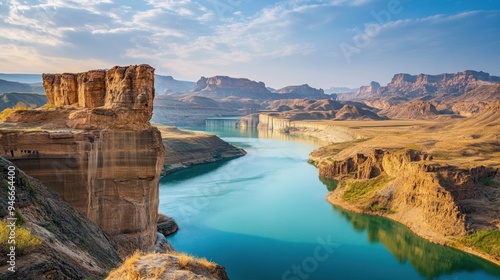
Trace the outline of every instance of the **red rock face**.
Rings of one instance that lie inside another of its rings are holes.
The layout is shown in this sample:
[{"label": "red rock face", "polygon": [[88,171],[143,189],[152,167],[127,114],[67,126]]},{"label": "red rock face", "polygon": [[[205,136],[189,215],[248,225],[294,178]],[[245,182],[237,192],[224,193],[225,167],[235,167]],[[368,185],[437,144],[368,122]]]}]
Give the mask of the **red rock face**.
[{"label": "red rock face", "polygon": [[242,78],[233,78],[225,76],[216,76],[208,78],[202,77],[201,76],[192,92],[198,92],[206,97],[213,98],[224,98],[232,96],[236,97],[266,100],[270,98],[270,93],[266,88],[264,82],[257,82]]},{"label": "red rock face", "polygon": [[127,109],[146,111],[150,119],[152,115],[154,93],[154,68],[148,65],[142,65],[128,66],[124,67],[116,66],[107,71],[103,70],[94,70],[82,73],[72,74],[73,73],[55,74],[43,74],[43,85],[48,99],[48,103],[58,106],[71,105],[75,105],[79,107],[90,108]]}]

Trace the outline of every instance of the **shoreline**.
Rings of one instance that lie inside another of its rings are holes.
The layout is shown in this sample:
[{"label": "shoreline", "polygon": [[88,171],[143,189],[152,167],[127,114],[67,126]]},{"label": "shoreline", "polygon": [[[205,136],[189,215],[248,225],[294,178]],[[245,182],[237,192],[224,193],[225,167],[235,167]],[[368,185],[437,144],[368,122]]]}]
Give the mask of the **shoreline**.
[{"label": "shoreline", "polygon": [[428,234],[423,230],[416,225],[410,222],[406,222],[397,218],[394,214],[388,214],[381,212],[368,211],[360,209],[346,201],[334,197],[332,196],[338,195],[333,192],[329,192],[326,197],[326,199],[329,203],[333,205],[341,208],[345,210],[360,214],[364,214],[373,216],[377,216],[386,218],[403,225],[412,231],[411,232],[424,239],[432,243],[456,249],[463,252],[476,256],[493,264],[500,266],[500,259],[494,257],[483,252],[466,246],[452,239],[437,235],[432,236]]},{"label": "shoreline", "polygon": [[[469,254],[476,256],[494,264],[500,267],[500,258],[495,257],[484,252],[462,244],[454,238],[446,237],[431,230],[406,219],[400,215],[396,214],[392,214],[376,211],[369,211],[361,209],[339,197],[342,193],[331,191],[326,195],[326,200],[331,204],[348,211],[370,215],[384,217],[401,224],[407,227],[415,234],[432,243],[456,249]],[[362,135],[353,131],[350,134],[354,137],[349,141],[338,141],[339,138],[334,135],[328,135],[336,128],[342,127],[339,131],[342,135],[351,129],[347,126],[342,126],[341,124],[323,125],[323,127],[333,127],[332,131],[326,132],[308,128],[306,124],[317,126],[316,122],[301,121],[296,124],[293,129],[289,131],[290,134],[311,136],[327,143],[343,143],[343,147],[352,147],[356,144],[352,142],[358,139],[363,139]],[[312,153],[328,146],[328,144],[310,152]]]}]

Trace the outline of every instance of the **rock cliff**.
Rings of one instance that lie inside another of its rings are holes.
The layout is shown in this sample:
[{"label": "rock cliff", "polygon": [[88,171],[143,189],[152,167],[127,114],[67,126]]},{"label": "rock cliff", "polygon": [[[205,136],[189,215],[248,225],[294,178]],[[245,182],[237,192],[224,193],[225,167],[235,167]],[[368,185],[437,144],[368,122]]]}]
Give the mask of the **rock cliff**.
[{"label": "rock cliff", "polygon": [[456,97],[482,86],[489,86],[500,82],[500,77],[492,76],[488,73],[469,70],[453,74],[446,74],[432,75],[426,74],[412,75],[403,73],[394,75],[390,83],[389,82],[386,87],[380,87],[379,83],[373,82],[368,86],[361,87],[359,91],[354,96],[355,99],[371,99],[375,97],[380,97],[397,96],[409,100],[415,98],[435,98],[440,99],[445,98]]},{"label": "rock cliff", "polygon": [[[498,172],[495,168],[481,166],[467,169],[463,169],[451,166],[440,165],[432,161],[432,157],[425,153],[412,150],[389,151],[385,150],[375,150],[367,154],[358,154],[352,157],[320,164],[319,171],[321,177],[339,179],[345,181],[328,198],[330,202],[358,211],[386,215],[407,225],[417,233],[438,242],[442,242],[444,237],[458,237],[479,229],[493,229],[497,227],[495,218],[497,214],[495,210],[484,204],[480,200],[498,197],[498,189],[480,184],[483,179],[495,177]],[[362,187],[364,194],[352,199],[352,195],[359,192]],[[355,184],[360,180],[364,180],[365,184]],[[378,184],[385,177],[384,184]]]},{"label": "rock cliff", "polygon": [[271,98],[271,94],[267,89],[263,82],[257,82],[244,78],[233,78],[225,76],[215,76],[209,78],[201,77],[197,82],[192,92],[197,93],[206,97],[220,99],[230,97],[247,98],[261,100],[267,100]]},{"label": "rock cliff", "polygon": [[[98,226],[81,215],[52,191],[50,191],[37,180],[27,175],[23,171],[16,169],[14,183],[16,194],[16,200],[15,207],[19,217],[23,219],[18,221],[17,235],[21,238],[19,229],[24,228],[31,231],[31,235],[39,239],[41,243],[28,252],[22,255],[20,250],[24,243],[20,240],[16,249],[17,256],[15,273],[8,272],[5,253],[0,255],[0,279],[82,279],[86,277],[98,278],[106,275],[108,271],[119,264],[120,259],[115,249],[110,244],[108,235],[103,232]],[[0,157],[0,183],[1,187],[0,204],[0,220],[9,217],[5,211],[9,205],[7,198],[8,176],[9,166],[15,165]]]},{"label": "rock cliff", "polygon": [[311,87],[307,84],[302,84],[304,85],[294,86],[288,86],[280,89],[275,92],[283,96],[281,97],[284,98],[308,98],[323,99],[331,97],[325,94],[323,89],[316,89]]},{"label": "rock cliff", "polygon": [[154,68],[148,65],[136,65],[124,67],[116,66],[108,70],[94,70],[82,73],[43,74],[43,83],[48,101],[48,109],[43,110],[23,110],[10,113],[6,122],[40,124],[49,127],[63,127],[81,129],[147,129],[152,115],[154,94]]},{"label": "rock cliff", "polygon": [[128,254],[138,249],[149,250],[155,242],[158,200],[158,184],[163,165],[165,154],[160,132],[149,124],[153,108],[154,88],[154,69],[148,65],[114,67],[107,71],[97,70],[76,74],[43,74],[43,83],[46,90],[49,104],[55,108],[17,111],[7,117],[7,122],[16,122],[17,126],[13,128],[3,128],[0,132],[0,150],[3,156],[10,160],[31,175],[40,180],[50,189],[56,192],[80,213],[95,223],[109,235],[121,254]]}]

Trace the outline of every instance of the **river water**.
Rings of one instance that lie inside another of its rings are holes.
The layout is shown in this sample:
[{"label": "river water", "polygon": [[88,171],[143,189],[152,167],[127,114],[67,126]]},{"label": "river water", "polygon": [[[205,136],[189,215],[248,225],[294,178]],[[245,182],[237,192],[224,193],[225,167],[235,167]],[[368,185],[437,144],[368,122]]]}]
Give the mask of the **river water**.
[{"label": "river water", "polygon": [[449,248],[433,244],[415,235],[403,225],[384,218],[352,213],[333,206],[326,201],[327,182],[322,182],[315,167],[307,163],[308,154],[321,144],[310,139],[300,139],[277,133],[250,131],[243,133],[231,126],[217,127],[210,126],[207,132],[219,135],[222,139],[245,149],[248,155],[234,160],[192,167],[164,177],[160,183],[160,212],[175,218],[181,230],[168,238],[176,250],[203,257],[223,265],[232,280],[243,280],[288,279],[292,280],[339,279],[500,279],[500,267],[474,256]]}]

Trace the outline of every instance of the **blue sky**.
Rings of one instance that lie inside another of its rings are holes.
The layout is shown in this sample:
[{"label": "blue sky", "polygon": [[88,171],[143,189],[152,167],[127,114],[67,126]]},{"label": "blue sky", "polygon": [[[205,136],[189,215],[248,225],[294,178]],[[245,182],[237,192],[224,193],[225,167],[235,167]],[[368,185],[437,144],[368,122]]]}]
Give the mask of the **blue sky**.
[{"label": "blue sky", "polygon": [[469,69],[480,70],[500,76],[500,0],[322,0],[261,1],[251,0],[179,0],[173,1],[147,0],[143,1],[85,0],[0,1],[0,73],[78,72],[92,69],[109,68],[114,65],[148,63],[155,67],[158,74],[171,75],[177,79],[196,81],[201,76],[228,75],[234,77],[244,77],[264,82],[269,86],[277,88],[289,85],[307,83],[315,87],[328,88],[334,86],[358,87],[374,80],[385,84],[397,73],[452,73]]}]

